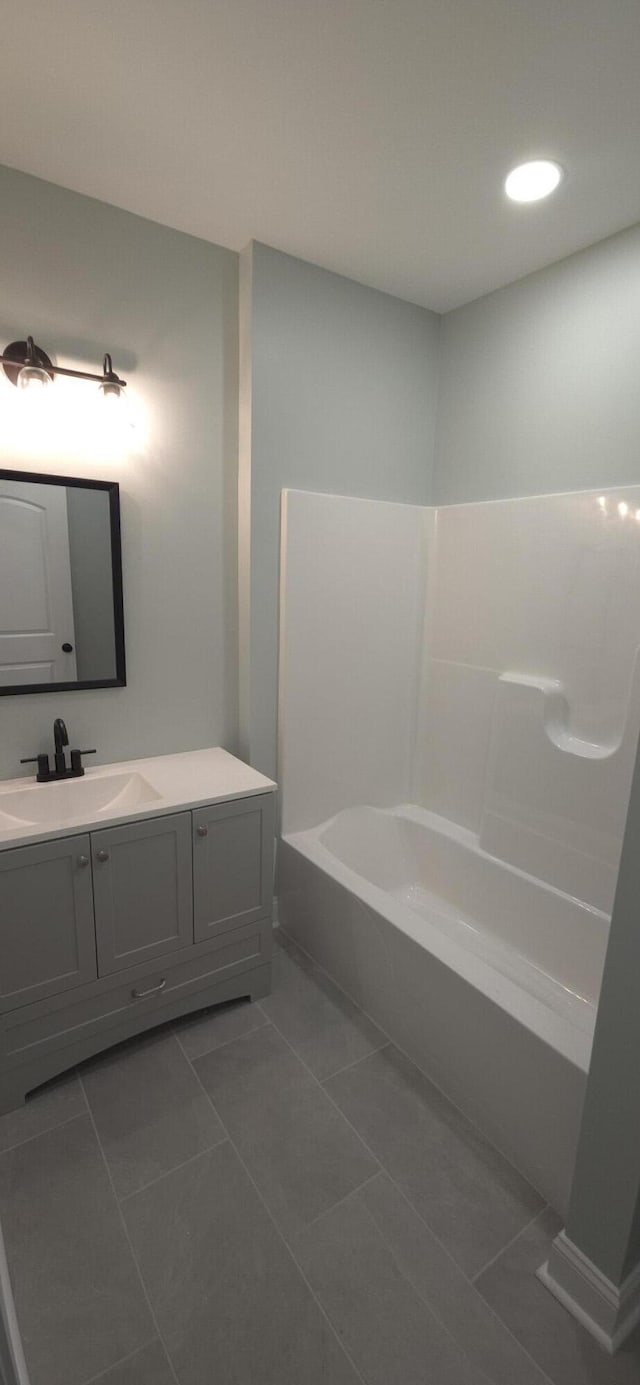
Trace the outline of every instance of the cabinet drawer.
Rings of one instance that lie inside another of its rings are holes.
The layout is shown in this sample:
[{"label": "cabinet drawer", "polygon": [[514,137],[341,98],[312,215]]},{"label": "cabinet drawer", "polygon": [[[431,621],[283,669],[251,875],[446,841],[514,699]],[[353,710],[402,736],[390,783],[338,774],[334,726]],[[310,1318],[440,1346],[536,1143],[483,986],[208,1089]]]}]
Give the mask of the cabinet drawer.
[{"label": "cabinet drawer", "polygon": [[71,1003],[65,1002],[54,1009],[49,1005],[33,1006],[5,1017],[4,1057],[12,1062],[28,1062],[51,1049],[73,1044],[92,1034],[117,1029],[127,1014],[140,1011],[149,1016],[158,1011],[158,1023],[163,1019],[163,1008],[238,973],[268,963],[271,946],[271,925],[241,928],[205,953],[178,964],[158,962],[156,968],[107,990],[91,988],[92,993]]},{"label": "cabinet drawer", "polygon": [[268,793],[198,809],[192,812],[193,830],[194,934],[196,942],[221,934],[232,928],[271,916],[273,889],[274,796]]}]

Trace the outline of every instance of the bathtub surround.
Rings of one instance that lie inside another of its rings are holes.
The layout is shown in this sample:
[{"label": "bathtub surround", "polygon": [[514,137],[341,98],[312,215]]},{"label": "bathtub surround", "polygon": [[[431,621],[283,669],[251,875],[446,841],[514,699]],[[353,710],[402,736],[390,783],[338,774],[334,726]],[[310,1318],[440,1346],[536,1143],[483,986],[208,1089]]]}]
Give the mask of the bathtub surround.
[{"label": "bathtub surround", "polygon": [[635,768],[594,1040],[594,1044],[566,1230],[556,1240],[542,1272],[543,1281],[609,1350],[615,1350],[640,1320],[640,1167],[637,1160],[640,1143],[640,1097],[636,1062],[640,1048],[640,1010],[636,993],[640,970],[640,931],[638,927],[638,901],[640,897],[640,753]]},{"label": "bathtub surround", "polygon": [[638,662],[640,616],[640,485],[601,492],[586,491],[503,502],[441,506],[436,509],[436,549],[426,601],[425,670],[420,699],[422,726],[417,740],[415,798],[423,805],[479,834],[483,849],[610,914],[640,725],[640,686]]},{"label": "bathtub surround", "polygon": [[[0,466],[120,481],[128,685],[124,689],[3,698],[0,777],[17,775],[19,756],[46,748],[54,713],[64,716],[78,743],[97,747],[97,762],[183,750],[219,742],[234,750],[236,737],[236,631],[237,256],[231,252],[7,168],[0,168],[1,289],[0,342],[6,343],[32,330],[37,340],[56,343],[62,362],[93,368],[106,341],[123,376],[137,425],[126,451],[110,455],[92,426],[56,448],[47,434],[8,438],[5,413],[0,434]],[[92,389],[84,383],[77,384],[83,409],[92,403]],[[59,400],[63,387],[58,381],[51,391]]]},{"label": "bathtub surround", "polygon": [[283,832],[315,827],[342,809],[364,804],[383,807],[411,801],[474,834],[480,849],[610,915],[640,721],[637,631],[640,627],[640,485],[604,493],[578,492],[523,500],[431,508],[289,491],[283,501],[280,727]]},{"label": "bathtub surround", "polygon": [[432,518],[419,506],[389,504],[287,490],[282,500],[282,597],[284,614],[280,634],[280,722],[284,729],[279,769],[286,787],[283,802],[284,831],[313,827],[353,803],[384,804],[409,800],[415,740],[423,599],[429,549],[433,536]]},{"label": "bathtub surround", "polygon": [[[637,659],[640,486],[599,494],[590,492],[432,509],[289,491],[283,501],[280,729],[283,834],[279,888],[281,920],[346,989],[469,1114],[559,1210],[567,1206],[640,713]],[[411,599],[421,582],[422,609]]]},{"label": "bathtub surround", "polygon": [[434,453],[440,319],[438,315],[254,242],[241,257],[240,550],[241,747],[256,769],[275,772],[278,640],[278,558],[281,488],[298,487],[425,505],[429,499]]}]

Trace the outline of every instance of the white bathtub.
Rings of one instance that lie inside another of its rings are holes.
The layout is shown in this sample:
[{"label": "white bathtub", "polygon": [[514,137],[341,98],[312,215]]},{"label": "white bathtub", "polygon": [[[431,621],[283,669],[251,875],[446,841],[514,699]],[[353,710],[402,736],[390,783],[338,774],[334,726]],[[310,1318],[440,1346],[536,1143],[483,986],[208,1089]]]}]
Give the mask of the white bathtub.
[{"label": "white bathtub", "polygon": [[410,805],[388,810],[361,807],[346,810],[315,829],[285,835],[279,855],[278,882],[280,917],[285,928],[488,1135],[561,1213],[566,1211],[609,923],[608,916],[483,853],[474,835],[422,809]]}]

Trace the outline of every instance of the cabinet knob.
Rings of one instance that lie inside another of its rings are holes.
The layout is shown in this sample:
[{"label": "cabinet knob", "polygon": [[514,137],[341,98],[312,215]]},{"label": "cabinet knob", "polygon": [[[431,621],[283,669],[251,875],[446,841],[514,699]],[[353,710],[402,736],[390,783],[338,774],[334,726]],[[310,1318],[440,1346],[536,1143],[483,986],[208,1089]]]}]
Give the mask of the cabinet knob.
[{"label": "cabinet knob", "polygon": [[204,824],[202,824],[197,827],[197,835],[202,838],[206,837],[208,834],[208,827]]},{"label": "cabinet knob", "polygon": [[85,855],[80,855],[77,859],[77,863],[78,867],[82,868],[86,868],[89,863],[89,858]]},{"label": "cabinet knob", "polygon": [[103,849],[97,850],[97,860],[101,863],[106,863],[109,859],[109,852]]}]

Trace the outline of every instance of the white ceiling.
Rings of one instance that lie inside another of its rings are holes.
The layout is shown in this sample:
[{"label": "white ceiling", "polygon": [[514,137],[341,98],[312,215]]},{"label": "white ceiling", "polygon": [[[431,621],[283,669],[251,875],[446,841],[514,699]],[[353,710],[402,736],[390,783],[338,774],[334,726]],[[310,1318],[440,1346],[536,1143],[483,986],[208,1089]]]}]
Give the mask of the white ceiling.
[{"label": "white ceiling", "polygon": [[[640,0],[108,0],[59,0],[48,4],[4,0],[0,60],[0,161],[226,246],[240,249],[253,238],[442,312],[640,220]],[[514,163],[535,155],[556,157],[568,171],[566,181],[550,201],[523,208],[506,202],[502,178]]]}]

